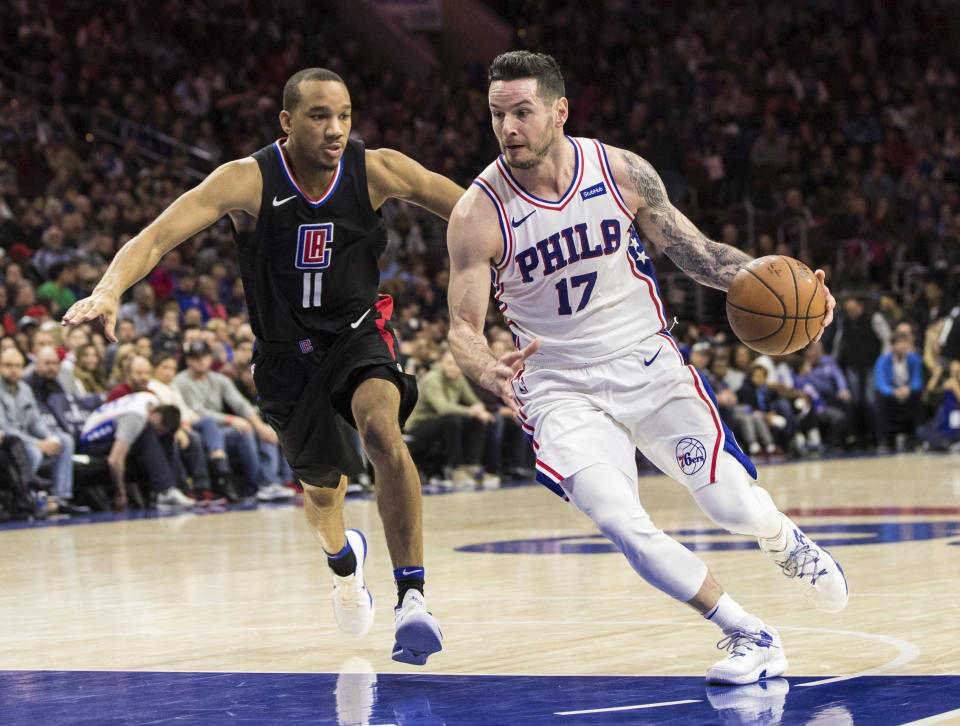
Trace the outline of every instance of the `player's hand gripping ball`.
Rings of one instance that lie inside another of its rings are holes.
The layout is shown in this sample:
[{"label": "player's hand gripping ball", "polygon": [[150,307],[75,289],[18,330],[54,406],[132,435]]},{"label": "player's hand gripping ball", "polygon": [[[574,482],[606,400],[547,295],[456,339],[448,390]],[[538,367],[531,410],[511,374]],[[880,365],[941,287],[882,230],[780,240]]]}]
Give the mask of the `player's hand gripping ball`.
[{"label": "player's hand gripping ball", "polygon": [[757,352],[773,355],[788,354],[805,347],[818,332],[826,312],[826,300],[823,286],[808,266],[793,258],[777,255],[756,258],[737,272],[728,290],[726,308],[728,320],[735,335],[745,344]]}]

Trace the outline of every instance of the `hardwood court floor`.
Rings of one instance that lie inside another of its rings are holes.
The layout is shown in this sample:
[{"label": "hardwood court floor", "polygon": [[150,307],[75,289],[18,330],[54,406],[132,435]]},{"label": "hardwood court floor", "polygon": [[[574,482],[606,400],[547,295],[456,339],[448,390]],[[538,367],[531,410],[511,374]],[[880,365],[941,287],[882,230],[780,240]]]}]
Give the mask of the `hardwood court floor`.
[{"label": "hardwood court floor", "polygon": [[[329,573],[297,507],[282,506],[201,516],[189,513],[166,517],[0,531],[0,723],[199,723],[540,723],[640,723],[748,723],[803,723],[836,706],[824,723],[904,723],[945,713],[944,719],[960,723],[960,652],[960,456],[909,456],[831,460],[762,467],[760,482],[811,536],[831,549],[848,577],[852,597],[846,611],[831,615],[815,611],[748,539],[717,531],[680,486],[661,476],[640,478],[641,499],[655,521],[701,555],[727,590],[748,609],[779,629],[790,664],[785,696],[763,692],[751,711],[722,703],[729,692],[705,699],[702,673],[717,657],[718,632],[689,609],[645,585],[581,514],[538,485],[424,497],[427,603],[442,624],[445,648],[420,669],[391,661],[394,591],[382,530],[373,500],[350,499],[346,523],[364,531],[372,547],[365,574],[378,606],[374,629],[359,640],[338,631],[331,613]],[[89,697],[98,697],[103,719],[72,720],[44,695],[70,700],[84,683]],[[279,689],[301,699],[310,690],[306,711],[264,706]],[[225,716],[230,706],[264,705],[247,719]],[[880,693],[897,694],[898,710],[869,711],[880,707]],[[120,698],[148,680],[150,699]],[[193,712],[187,694],[203,693],[204,715]],[[224,674],[205,688],[182,678]],[[554,700],[534,706],[543,682]],[[782,715],[802,706],[805,716],[797,722]],[[213,698],[226,684],[231,694],[224,704]],[[262,678],[263,692],[242,685]],[[501,715],[507,703],[518,721]]]}]

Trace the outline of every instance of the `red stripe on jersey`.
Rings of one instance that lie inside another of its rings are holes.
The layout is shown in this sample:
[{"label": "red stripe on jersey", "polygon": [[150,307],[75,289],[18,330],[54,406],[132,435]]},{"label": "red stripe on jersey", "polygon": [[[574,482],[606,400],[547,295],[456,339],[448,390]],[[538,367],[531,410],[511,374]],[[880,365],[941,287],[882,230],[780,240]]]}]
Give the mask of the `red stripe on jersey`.
[{"label": "red stripe on jersey", "polygon": [[394,340],[392,334],[385,329],[385,323],[391,319],[393,310],[393,301],[391,296],[387,295],[379,295],[379,299],[375,305],[376,309],[381,316],[375,320],[381,336],[389,348],[392,357],[396,360],[396,353],[394,347]]},{"label": "red stripe on jersey", "polygon": [[716,482],[716,466],[721,444],[723,437],[723,433],[718,414],[708,396],[704,393],[699,376],[693,366],[691,365],[686,367],[690,370],[698,394],[707,406],[710,412],[717,430],[717,435],[713,452],[711,464],[710,483]]}]

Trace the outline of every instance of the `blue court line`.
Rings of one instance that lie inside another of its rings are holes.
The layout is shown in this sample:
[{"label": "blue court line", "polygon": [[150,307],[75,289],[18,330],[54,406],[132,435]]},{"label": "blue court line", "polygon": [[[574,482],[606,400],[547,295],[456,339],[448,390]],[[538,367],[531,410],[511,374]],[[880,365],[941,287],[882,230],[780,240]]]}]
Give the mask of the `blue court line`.
[{"label": "blue court line", "polygon": [[359,723],[422,726],[506,724],[683,724],[757,724],[850,723],[883,726],[928,718],[960,708],[960,676],[870,676],[809,688],[796,688],[812,678],[775,679],[741,687],[709,687],[698,677],[516,676],[404,674],[329,674],[45,671],[0,671],[0,722],[7,724],[60,724],[64,726],[104,726],[138,724],[203,724],[207,726],[331,725]]}]

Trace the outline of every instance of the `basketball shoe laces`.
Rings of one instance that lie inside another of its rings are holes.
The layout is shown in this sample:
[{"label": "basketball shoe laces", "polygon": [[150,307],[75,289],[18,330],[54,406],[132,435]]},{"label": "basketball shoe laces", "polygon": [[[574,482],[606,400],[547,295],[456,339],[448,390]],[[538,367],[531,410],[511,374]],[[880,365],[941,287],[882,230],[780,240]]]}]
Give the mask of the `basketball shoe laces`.
[{"label": "basketball shoe laces", "polygon": [[769,648],[773,647],[773,641],[769,634],[762,631],[753,632],[744,630],[736,630],[717,642],[717,648],[731,653],[730,657],[744,657],[752,650],[754,645],[763,648]]},{"label": "basketball shoe laces", "polygon": [[819,561],[820,557],[819,548],[814,547],[801,533],[795,531],[795,536],[797,540],[797,545],[780,565],[785,576],[789,578],[809,578],[810,585],[816,585],[817,579],[828,572],[827,568],[819,569]]}]

